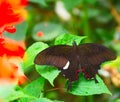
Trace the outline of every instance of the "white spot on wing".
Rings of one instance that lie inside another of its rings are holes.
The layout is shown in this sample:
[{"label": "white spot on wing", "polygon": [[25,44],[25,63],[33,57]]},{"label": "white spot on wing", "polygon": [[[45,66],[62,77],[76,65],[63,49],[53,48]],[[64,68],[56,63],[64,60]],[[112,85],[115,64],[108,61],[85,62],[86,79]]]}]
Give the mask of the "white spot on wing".
[{"label": "white spot on wing", "polygon": [[63,68],[64,70],[68,69],[68,68],[70,64],[69,60]]}]

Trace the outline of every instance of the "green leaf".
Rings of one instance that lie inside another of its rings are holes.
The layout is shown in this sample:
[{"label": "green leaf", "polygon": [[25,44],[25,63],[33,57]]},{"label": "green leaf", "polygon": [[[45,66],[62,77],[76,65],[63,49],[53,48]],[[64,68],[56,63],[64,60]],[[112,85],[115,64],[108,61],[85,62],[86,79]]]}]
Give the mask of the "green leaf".
[{"label": "green leaf", "polygon": [[7,32],[4,33],[4,36],[7,37],[11,38],[15,40],[25,40],[27,29],[28,25],[27,22],[22,22],[24,23],[21,23],[17,25],[16,26],[16,32],[13,34],[11,34]]},{"label": "green leaf", "polygon": [[43,77],[49,81],[52,86],[54,86],[53,82],[56,77],[57,77],[60,72],[58,69],[52,66],[42,65],[37,65],[35,66],[38,73]]},{"label": "green leaf", "polygon": [[112,95],[111,94],[111,93],[106,86],[102,80],[99,76],[96,77],[99,83],[95,83],[95,81],[93,80],[86,80],[82,74],[81,73],[78,81],[72,83],[72,90],[69,90],[69,93],[76,95],[85,96],[97,94],[101,94],[104,93]]},{"label": "green leaf", "polygon": [[65,102],[63,101],[55,100],[52,102]]},{"label": "green leaf", "polygon": [[34,59],[37,54],[41,51],[48,47],[48,45],[42,42],[37,42],[33,44],[27,49],[27,52],[26,50],[25,55],[23,59],[24,59],[23,65],[24,71],[30,70],[29,69],[29,67],[33,65],[34,65]]},{"label": "green leaf", "polygon": [[86,3],[89,4],[95,4],[96,2],[96,0],[86,0]]},{"label": "green leaf", "polygon": [[119,70],[120,66],[120,56],[118,56],[115,60],[111,61],[109,61],[102,63],[102,67],[108,68],[109,67],[113,68],[111,67],[115,68],[118,68]]},{"label": "green leaf", "polygon": [[71,10],[75,7],[81,4],[83,0],[74,0],[74,3],[73,0],[69,0],[69,3],[68,0],[63,0],[63,2],[67,10]]},{"label": "green leaf", "polygon": [[24,93],[30,97],[22,98],[21,97],[21,102],[29,102],[34,100],[38,98],[42,95],[42,91],[44,87],[45,79],[42,77],[41,77],[37,79],[26,86],[23,90]]},{"label": "green leaf", "polygon": [[69,3],[68,0],[62,0],[64,4],[66,9],[68,10],[72,10],[72,9],[76,8],[76,7],[81,5],[82,6],[84,5],[84,1],[86,4],[95,4],[96,2],[96,0],[74,0],[74,3],[73,0],[69,0]]},{"label": "green leaf", "polygon": [[51,100],[46,98],[41,98],[33,101],[34,102],[55,102]]},{"label": "green leaf", "polygon": [[55,45],[65,44],[70,45],[72,45],[73,41],[77,41],[75,42],[79,45],[81,41],[85,38],[87,37],[85,36],[79,36],[71,34],[63,34],[59,36],[55,39]]},{"label": "green leaf", "polygon": [[45,98],[39,98],[41,99],[37,99],[32,102],[64,102],[64,101],[52,100]]},{"label": "green leaf", "polygon": [[118,100],[115,100],[115,102],[120,102],[120,99],[116,99]]},{"label": "green leaf", "polygon": [[47,6],[46,1],[47,0],[29,0],[30,2],[37,3],[43,6]]},{"label": "green leaf", "polygon": [[5,86],[0,85],[0,99],[4,102],[10,102],[14,100],[18,99],[22,97],[29,97],[29,96],[25,94],[20,90],[16,90],[16,86],[12,85],[3,85]]},{"label": "green leaf", "polygon": [[45,79],[42,77],[39,78],[29,84],[23,89],[24,93],[25,93],[32,96],[39,97],[41,93],[42,89],[43,90]]},{"label": "green leaf", "polygon": [[[38,41],[48,41],[52,40],[58,36],[59,35],[66,32],[62,27],[61,25],[53,23],[47,22],[49,23],[40,23],[35,26],[33,30],[33,38]],[[39,37],[37,34],[37,32],[43,32],[43,36]]]}]

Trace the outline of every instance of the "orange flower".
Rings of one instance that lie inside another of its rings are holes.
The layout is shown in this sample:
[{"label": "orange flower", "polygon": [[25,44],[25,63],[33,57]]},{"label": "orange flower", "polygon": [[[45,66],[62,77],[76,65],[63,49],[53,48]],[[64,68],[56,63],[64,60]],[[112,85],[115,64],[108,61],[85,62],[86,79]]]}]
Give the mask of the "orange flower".
[{"label": "orange flower", "polygon": [[[6,54],[7,56],[18,56],[18,57],[23,57],[24,53],[25,52],[24,47],[23,47],[24,45],[23,45],[23,42],[18,42],[8,38],[0,38],[0,56],[2,56],[2,55]],[[23,46],[22,45],[23,45]]]},{"label": "orange flower", "polygon": [[19,23],[23,21],[24,21],[27,16],[27,13],[25,9],[24,8],[27,4],[27,0],[0,0],[0,32],[3,32],[5,27],[6,29],[7,27],[8,25],[8,27],[17,23]]},{"label": "orange flower", "polygon": [[1,65],[0,70],[0,84],[14,84],[12,83],[17,84],[23,84],[21,83],[25,82],[26,78],[24,74],[23,73],[20,68],[20,64],[19,63],[21,62],[21,58],[17,57],[8,57],[5,55],[1,57],[0,58],[0,67]]},{"label": "orange flower", "polygon": [[9,83],[9,84],[14,83],[23,84],[21,83],[25,82],[26,78],[22,71],[21,70],[20,62],[22,61],[22,58],[24,54],[25,50],[24,43],[22,42],[18,42],[8,38],[0,38],[0,84]]}]

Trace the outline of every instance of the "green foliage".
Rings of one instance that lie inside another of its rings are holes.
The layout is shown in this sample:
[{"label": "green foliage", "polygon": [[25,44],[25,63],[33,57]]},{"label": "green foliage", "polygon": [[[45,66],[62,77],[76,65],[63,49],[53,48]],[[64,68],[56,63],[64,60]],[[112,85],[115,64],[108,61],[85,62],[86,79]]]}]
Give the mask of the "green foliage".
[{"label": "green foliage", "polygon": [[120,57],[119,55],[116,59],[116,60],[103,63],[102,66],[105,67],[111,67],[115,68],[120,69]]},{"label": "green foliage", "polygon": [[36,69],[39,74],[50,82],[51,85],[54,86],[53,82],[56,77],[57,77],[60,72],[60,71],[57,70],[59,69],[52,67],[54,66],[47,66],[43,65],[45,66],[40,65],[36,65]]},{"label": "green foliage", "polygon": [[37,54],[41,51],[48,47],[48,45],[42,42],[37,42],[35,43],[29,47],[26,51],[25,55],[23,59],[24,59],[23,65],[24,71],[26,71],[30,70],[30,68],[29,70],[30,66],[34,65],[34,59]]},{"label": "green foliage", "polygon": [[72,90],[69,90],[69,93],[76,95],[85,96],[96,94],[99,94],[106,93],[111,95],[111,93],[106,86],[102,80],[98,75],[97,78],[97,79],[99,83],[95,83],[95,81],[93,80],[87,80],[82,76],[84,75],[80,75],[79,78],[79,80],[73,83],[72,84]]},{"label": "green foliage", "polygon": [[82,5],[85,3],[90,4],[95,4],[96,2],[96,0],[74,0],[74,2],[71,0],[69,0],[69,3],[67,0],[63,0],[63,2],[65,6],[68,10],[70,10],[77,6]]},{"label": "green foliage", "polygon": [[32,101],[34,102],[54,102],[52,100],[45,98],[41,98],[39,99]]},{"label": "green foliage", "polygon": [[62,102],[64,101],[53,100],[55,101],[45,98],[39,98],[39,99],[32,101],[35,102]]},{"label": "green foliage", "polygon": [[[62,27],[60,24],[57,24],[48,22],[46,23],[40,23],[35,26],[33,30],[33,38],[38,41],[47,41],[52,40],[58,36],[59,35],[66,32]],[[37,36],[37,32],[40,32],[38,31],[42,31],[44,35],[40,37]]]},{"label": "green foliage", "polygon": [[47,6],[46,1],[47,0],[29,0],[30,2],[39,4],[43,6]]},{"label": "green foliage", "polygon": [[29,102],[39,98],[42,94],[42,89],[43,91],[45,81],[44,78],[41,77],[37,79],[26,86],[25,87],[23,90],[24,94],[28,95],[30,97],[22,98],[21,97],[21,101],[24,102]]},{"label": "green foliage", "polygon": [[65,6],[68,10],[70,10],[76,6],[77,6],[82,3],[83,0],[74,0],[74,2],[71,0],[69,0],[69,3],[67,0],[63,0],[63,2]]},{"label": "green foliage", "polygon": [[[37,97],[41,96],[39,95],[43,93],[40,91],[42,91],[44,87],[44,82],[45,82],[44,78],[41,77],[37,79],[31,83],[24,87],[26,88],[23,89],[24,93],[25,93],[32,96]],[[34,91],[33,92],[33,90],[34,90]]]},{"label": "green foliage", "polygon": [[29,96],[25,94],[20,90],[16,90],[16,86],[12,85],[6,85],[4,86],[0,85],[0,99],[4,100],[4,102],[9,102],[17,99],[23,97],[29,97]]},{"label": "green foliage", "polygon": [[64,44],[71,45],[73,44],[73,40],[74,41],[79,45],[81,41],[85,38],[87,37],[85,36],[78,36],[70,34],[63,34],[59,36],[55,39],[55,45],[60,45],[61,44],[66,45]]},{"label": "green foliage", "polygon": [[118,99],[114,102],[120,102],[120,99]]}]

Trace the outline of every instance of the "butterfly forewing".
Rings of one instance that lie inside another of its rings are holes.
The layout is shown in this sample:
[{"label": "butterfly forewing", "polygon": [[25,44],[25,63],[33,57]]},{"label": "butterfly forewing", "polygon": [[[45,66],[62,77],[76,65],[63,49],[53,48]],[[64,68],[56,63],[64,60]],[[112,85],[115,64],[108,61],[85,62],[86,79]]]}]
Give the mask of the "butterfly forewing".
[{"label": "butterfly forewing", "polygon": [[60,68],[64,67],[68,60],[66,59],[68,55],[69,54],[67,53],[71,51],[71,47],[66,45],[64,46],[65,45],[60,45],[58,46],[53,46],[46,49],[39,53],[35,58],[34,62],[35,64],[44,65],[50,65],[55,66],[59,68]]}]

